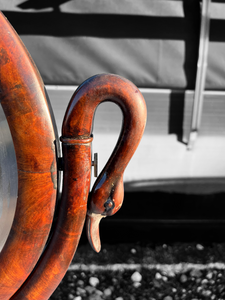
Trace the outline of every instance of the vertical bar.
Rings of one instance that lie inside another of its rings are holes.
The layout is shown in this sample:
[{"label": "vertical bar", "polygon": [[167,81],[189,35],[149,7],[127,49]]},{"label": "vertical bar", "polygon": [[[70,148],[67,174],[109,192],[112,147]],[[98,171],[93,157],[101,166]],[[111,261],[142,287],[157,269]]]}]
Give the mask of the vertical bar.
[{"label": "vertical bar", "polygon": [[187,146],[189,150],[193,148],[200,128],[201,119],[202,111],[204,96],[205,81],[206,77],[207,65],[207,61],[209,41],[210,19],[210,6],[211,0],[202,0],[201,19],[200,39],[199,48],[199,54],[197,66],[197,72],[195,90],[193,107],[192,118],[191,129],[189,137],[188,146]]}]

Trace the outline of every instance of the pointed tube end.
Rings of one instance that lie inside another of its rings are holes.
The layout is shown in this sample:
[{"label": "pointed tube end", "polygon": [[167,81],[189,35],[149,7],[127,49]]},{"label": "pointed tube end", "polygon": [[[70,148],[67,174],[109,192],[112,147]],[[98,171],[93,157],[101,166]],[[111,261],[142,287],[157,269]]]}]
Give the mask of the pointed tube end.
[{"label": "pointed tube end", "polygon": [[100,252],[101,248],[101,244],[99,232],[99,224],[101,220],[104,216],[100,214],[96,214],[92,213],[93,214],[87,214],[86,221],[86,229],[88,240],[90,244],[94,251],[99,252]]}]

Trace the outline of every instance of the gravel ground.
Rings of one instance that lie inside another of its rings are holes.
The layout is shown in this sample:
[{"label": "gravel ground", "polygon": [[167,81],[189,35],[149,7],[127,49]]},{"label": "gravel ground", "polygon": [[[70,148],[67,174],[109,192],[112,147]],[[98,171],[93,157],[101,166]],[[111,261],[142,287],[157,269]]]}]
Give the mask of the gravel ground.
[{"label": "gravel ground", "polygon": [[194,300],[201,299],[225,299],[225,243],[219,243],[215,244],[187,243],[159,244],[142,244],[127,244],[105,245],[99,254],[93,252],[89,245],[83,245],[79,246],[77,253],[67,273],[59,286],[50,299],[53,300],[100,300],[104,299],[129,300],[144,299],[148,300],[161,299],[165,300],[186,299]]}]

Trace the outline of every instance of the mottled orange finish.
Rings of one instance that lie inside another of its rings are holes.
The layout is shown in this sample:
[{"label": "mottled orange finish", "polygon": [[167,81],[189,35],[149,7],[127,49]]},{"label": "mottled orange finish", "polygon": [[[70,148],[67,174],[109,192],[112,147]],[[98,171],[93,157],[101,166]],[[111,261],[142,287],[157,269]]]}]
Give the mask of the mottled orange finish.
[{"label": "mottled orange finish", "polygon": [[63,186],[63,193],[60,205],[57,221],[51,238],[41,258],[36,267],[24,284],[10,300],[27,299],[40,300],[48,299],[56,288],[65,274],[73,257],[77,247],[83,227],[86,215],[87,199],[89,191],[90,185],[91,157],[91,144],[89,139],[86,143],[81,143],[74,141],[74,143],[67,143],[67,140],[63,144],[64,169]]},{"label": "mottled orange finish", "polygon": [[[59,210],[58,218],[51,238],[41,258],[36,267],[24,284],[10,300],[20,300],[24,299],[35,300],[43,300],[49,298],[60,282],[67,270],[76,250],[84,224],[87,210],[87,201],[90,185],[92,126],[94,113],[98,105],[105,100],[116,102],[122,109],[124,116],[124,121],[120,137],[116,147],[104,170],[99,177],[93,190],[89,207],[88,222],[92,223],[93,214],[99,216],[115,213],[122,204],[123,196],[123,191],[122,174],[128,162],[138,145],[144,130],[146,119],[146,107],[143,97],[135,86],[127,80],[115,75],[98,75],[89,79],[82,84],[73,95],[66,112],[63,124],[61,142],[62,140],[64,168],[62,199]],[[115,205],[114,209],[106,211],[104,204],[109,200],[111,198]]]},{"label": "mottled orange finish", "polygon": [[99,222],[104,217],[113,215],[119,210],[122,204],[124,195],[123,178],[123,174],[127,165],[132,157],[138,146],[144,132],[147,116],[147,111],[145,101],[142,95],[136,86],[128,80],[115,75],[97,75],[89,79],[89,85],[85,92],[83,92],[85,98],[83,108],[79,107],[80,111],[77,109],[75,110],[78,116],[81,114],[81,109],[85,110],[85,106],[89,105],[89,119],[77,117],[81,132],[91,131],[91,123],[95,109],[100,102],[107,101],[113,102],[121,108],[123,115],[123,123],[119,139],[113,152],[106,165],[97,179],[94,185],[89,198],[86,228],[88,238],[91,245],[95,251],[99,252],[101,247],[99,235]]},{"label": "mottled orange finish", "polygon": [[[123,199],[123,173],[138,145],[144,131],[146,120],[146,107],[145,102],[139,90],[130,81],[115,75],[106,74],[94,76],[84,82],[73,95],[66,112],[62,128],[63,172],[63,191],[49,240],[46,244],[53,218],[56,196],[57,180],[56,171],[56,151],[55,147],[56,139],[42,81],[36,68],[24,46],[13,29],[0,12],[0,100],[6,116],[12,135],[16,153],[19,177],[18,200],[13,226],[7,241],[0,255],[0,300],[45,300],[49,298],[60,282],[67,270],[76,250],[87,214],[87,228],[88,238],[92,246],[96,251],[100,251],[99,228],[99,223],[102,217],[113,214],[121,207]],[[98,105],[106,100],[116,103],[121,109],[124,117],[122,129],[116,146],[108,162],[98,178],[91,193],[87,211],[87,202],[90,186],[92,129],[94,114]]]},{"label": "mottled orange finish", "polygon": [[26,279],[34,267],[42,252],[47,240],[51,226],[53,217],[55,204],[57,183],[56,172],[55,136],[50,114],[45,96],[44,86],[39,74],[33,62],[23,44],[5,17],[0,12],[0,100],[8,122],[12,136],[16,154],[18,170],[18,200],[13,225],[5,245],[0,254],[0,300],[7,300],[11,297]]},{"label": "mottled orange finish", "polygon": [[67,113],[64,120],[68,125],[63,128],[63,136],[74,136],[81,139],[91,137],[94,113],[97,107],[101,102],[108,101],[114,102],[121,108],[123,115],[123,124],[119,139],[115,148],[107,164],[96,181],[91,193],[88,209],[87,220],[86,226],[88,238],[94,250],[100,251],[99,227],[99,223],[102,217],[116,213],[122,205],[124,193],[123,188],[123,174],[126,167],[138,146],[143,134],[145,127],[147,115],[147,111],[145,101],[142,95],[136,86],[128,80],[119,76],[110,74],[95,75],[89,79],[79,87],[73,96],[67,110]]}]

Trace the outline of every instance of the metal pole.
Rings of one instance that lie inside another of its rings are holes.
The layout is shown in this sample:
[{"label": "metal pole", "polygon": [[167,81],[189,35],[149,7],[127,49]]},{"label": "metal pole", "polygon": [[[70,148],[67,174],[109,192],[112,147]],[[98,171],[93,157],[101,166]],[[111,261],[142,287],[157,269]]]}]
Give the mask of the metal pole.
[{"label": "metal pole", "polygon": [[210,6],[211,0],[202,0],[201,21],[200,37],[199,50],[199,56],[197,66],[197,72],[194,99],[192,116],[191,129],[189,137],[188,146],[187,146],[189,150],[193,148],[200,128],[201,119],[202,111],[204,96],[205,81],[206,77],[207,65],[207,61],[209,41],[210,19]]}]

